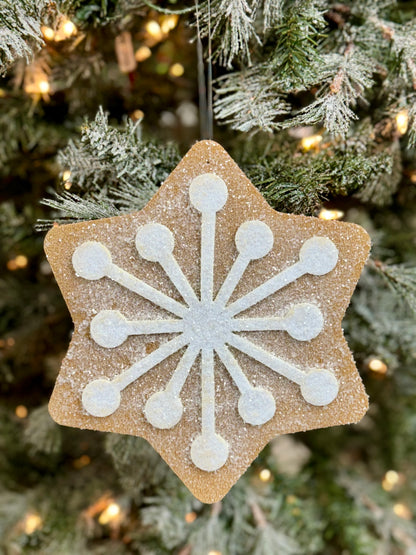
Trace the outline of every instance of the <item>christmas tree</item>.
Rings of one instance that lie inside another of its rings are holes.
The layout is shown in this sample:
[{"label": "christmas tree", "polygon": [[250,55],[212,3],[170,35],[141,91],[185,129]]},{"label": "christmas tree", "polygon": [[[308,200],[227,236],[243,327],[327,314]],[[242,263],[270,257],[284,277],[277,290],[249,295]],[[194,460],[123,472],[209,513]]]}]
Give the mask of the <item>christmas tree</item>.
[{"label": "christmas tree", "polygon": [[[0,0],[0,146],[1,174],[0,379],[3,401],[0,411],[0,543],[5,554],[36,553],[62,555],[93,553],[182,554],[410,554],[416,551],[415,447],[416,267],[415,243],[416,123],[416,19],[414,2],[289,0],[201,0],[195,1],[95,0]],[[342,326],[370,398],[370,409],[360,423],[277,437],[264,450],[222,501],[211,505],[197,501],[146,441],[133,436],[77,430],[56,425],[48,414],[47,403],[71,337],[72,322],[43,251],[44,231],[53,226],[132,213],[143,208],[196,140],[212,137],[223,145],[272,207],[281,212],[359,223],[372,237],[372,250]]]}]

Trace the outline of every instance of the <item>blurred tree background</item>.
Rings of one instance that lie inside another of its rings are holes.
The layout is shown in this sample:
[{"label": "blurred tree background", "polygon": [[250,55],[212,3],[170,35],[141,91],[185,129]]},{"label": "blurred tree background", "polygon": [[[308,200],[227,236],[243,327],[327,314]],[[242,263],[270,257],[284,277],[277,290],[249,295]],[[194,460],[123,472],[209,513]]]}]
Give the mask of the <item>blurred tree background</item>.
[{"label": "blurred tree background", "polygon": [[[325,554],[415,555],[416,413],[416,253],[416,5],[414,1],[227,0],[171,1],[125,0],[0,0],[0,236],[0,390],[0,546],[7,555],[38,553],[45,555],[103,554],[254,555]],[[188,149],[207,127],[206,109],[198,94],[198,47],[203,49],[205,65],[212,49],[214,134],[276,210],[360,223],[372,236],[372,252],[344,321],[344,329],[370,397],[370,411],[359,424],[275,438],[220,504],[206,505],[196,501],[144,439],[58,427],[47,414],[47,402],[71,335],[71,320],[43,252],[44,230],[53,224],[93,219],[141,209]]]}]

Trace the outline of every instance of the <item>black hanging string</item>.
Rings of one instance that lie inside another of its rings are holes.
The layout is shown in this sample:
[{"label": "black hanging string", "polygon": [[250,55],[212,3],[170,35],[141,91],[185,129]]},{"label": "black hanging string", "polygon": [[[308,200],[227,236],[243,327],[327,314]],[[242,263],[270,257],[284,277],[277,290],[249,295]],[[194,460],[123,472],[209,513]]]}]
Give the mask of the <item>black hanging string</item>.
[{"label": "black hanging string", "polygon": [[195,0],[197,32],[197,59],[198,81],[199,108],[200,124],[200,134],[202,139],[212,139],[213,135],[213,99],[212,76],[212,63],[211,24],[210,0],[207,1],[208,15],[208,49],[207,72],[207,80],[205,77],[205,73],[203,52],[203,48],[200,29],[200,17],[198,0]]}]

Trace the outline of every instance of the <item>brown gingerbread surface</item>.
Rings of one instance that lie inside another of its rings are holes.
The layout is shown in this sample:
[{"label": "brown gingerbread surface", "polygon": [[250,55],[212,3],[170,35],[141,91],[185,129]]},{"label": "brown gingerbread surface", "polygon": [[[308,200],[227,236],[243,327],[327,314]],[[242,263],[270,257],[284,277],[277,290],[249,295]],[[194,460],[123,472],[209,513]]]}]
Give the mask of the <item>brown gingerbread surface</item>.
[{"label": "brown gingerbread surface", "polygon": [[[370,241],[366,232],[358,225],[278,213],[273,210],[221,146],[212,141],[201,141],[190,150],[145,208],[137,213],[106,219],[54,227],[45,238],[45,251],[74,321],[74,333],[50,401],[49,410],[55,421],[64,425],[140,436],[147,439],[196,497],[208,504],[222,498],[268,442],[276,435],[356,422],[362,418],[368,407],[367,397],[342,331],[341,322],[369,251]],[[77,247],[89,241],[99,242],[107,248],[115,265],[183,305],[185,301],[159,263],[144,259],[137,251],[136,236],[138,229],[147,224],[158,223],[169,228],[174,238],[173,256],[199,299],[200,294],[201,214],[190,201],[189,188],[194,179],[202,174],[213,174],[223,180],[228,191],[226,203],[216,214],[213,284],[214,298],[238,256],[235,237],[240,225],[248,221],[264,222],[272,231],[274,243],[269,253],[259,259],[250,261],[229,300],[231,304],[297,262],[302,245],[312,237],[328,238],[337,248],[338,258],[335,267],[324,275],[304,274],[237,315],[242,318],[284,317],[290,307],[300,303],[313,303],[323,315],[323,329],[311,340],[297,340],[285,331],[240,331],[236,335],[248,339],[268,353],[306,373],[315,369],[322,369],[334,375],[340,387],[333,401],[321,407],[307,403],[298,384],[230,345],[228,349],[251,384],[272,393],[276,408],[273,416],[262,425],[252,425],[243,420],[238,409],[239,389],[217,354],[214,355],[215,389],[215,430],[227,442],[229,451],[225,464],[216,470],[207,471],[197,467],[191,457],[191,444],[201,432],[201,354],[197,356],[180,393],[183,409],[182,419],[170,429],[158,429],[147,420],[144,410],[148,398],[166,387],[187,347],[182,348],[156,365],[122,390],[120,406],[107,417],[91,416],[83,405],[82,394],[88,383],[101,378],[112,380],[175,337],[179,333],[159,333],[131,335],[119,346],[110,348],[101,346],[91,337],[91,321],[101,311],[119,311],[129,321],[154,320],[172,318],[172,314],[108,277],[90,280],[76,275],[72,257]]]}]

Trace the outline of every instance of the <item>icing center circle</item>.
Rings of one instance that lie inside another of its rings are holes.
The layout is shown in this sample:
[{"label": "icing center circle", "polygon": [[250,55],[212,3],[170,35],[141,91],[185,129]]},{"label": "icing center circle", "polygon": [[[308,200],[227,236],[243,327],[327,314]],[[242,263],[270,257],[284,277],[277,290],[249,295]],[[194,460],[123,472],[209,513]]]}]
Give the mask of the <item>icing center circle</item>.
[{"label": "icing center circle", "polygon": [[183,318],[184,333],[190,343],[200,348],[210,348],[214,349],[223,345],[232,329],[232,317],[228,314],[227,310],[213,303],[200,302],[189,309]]}]

